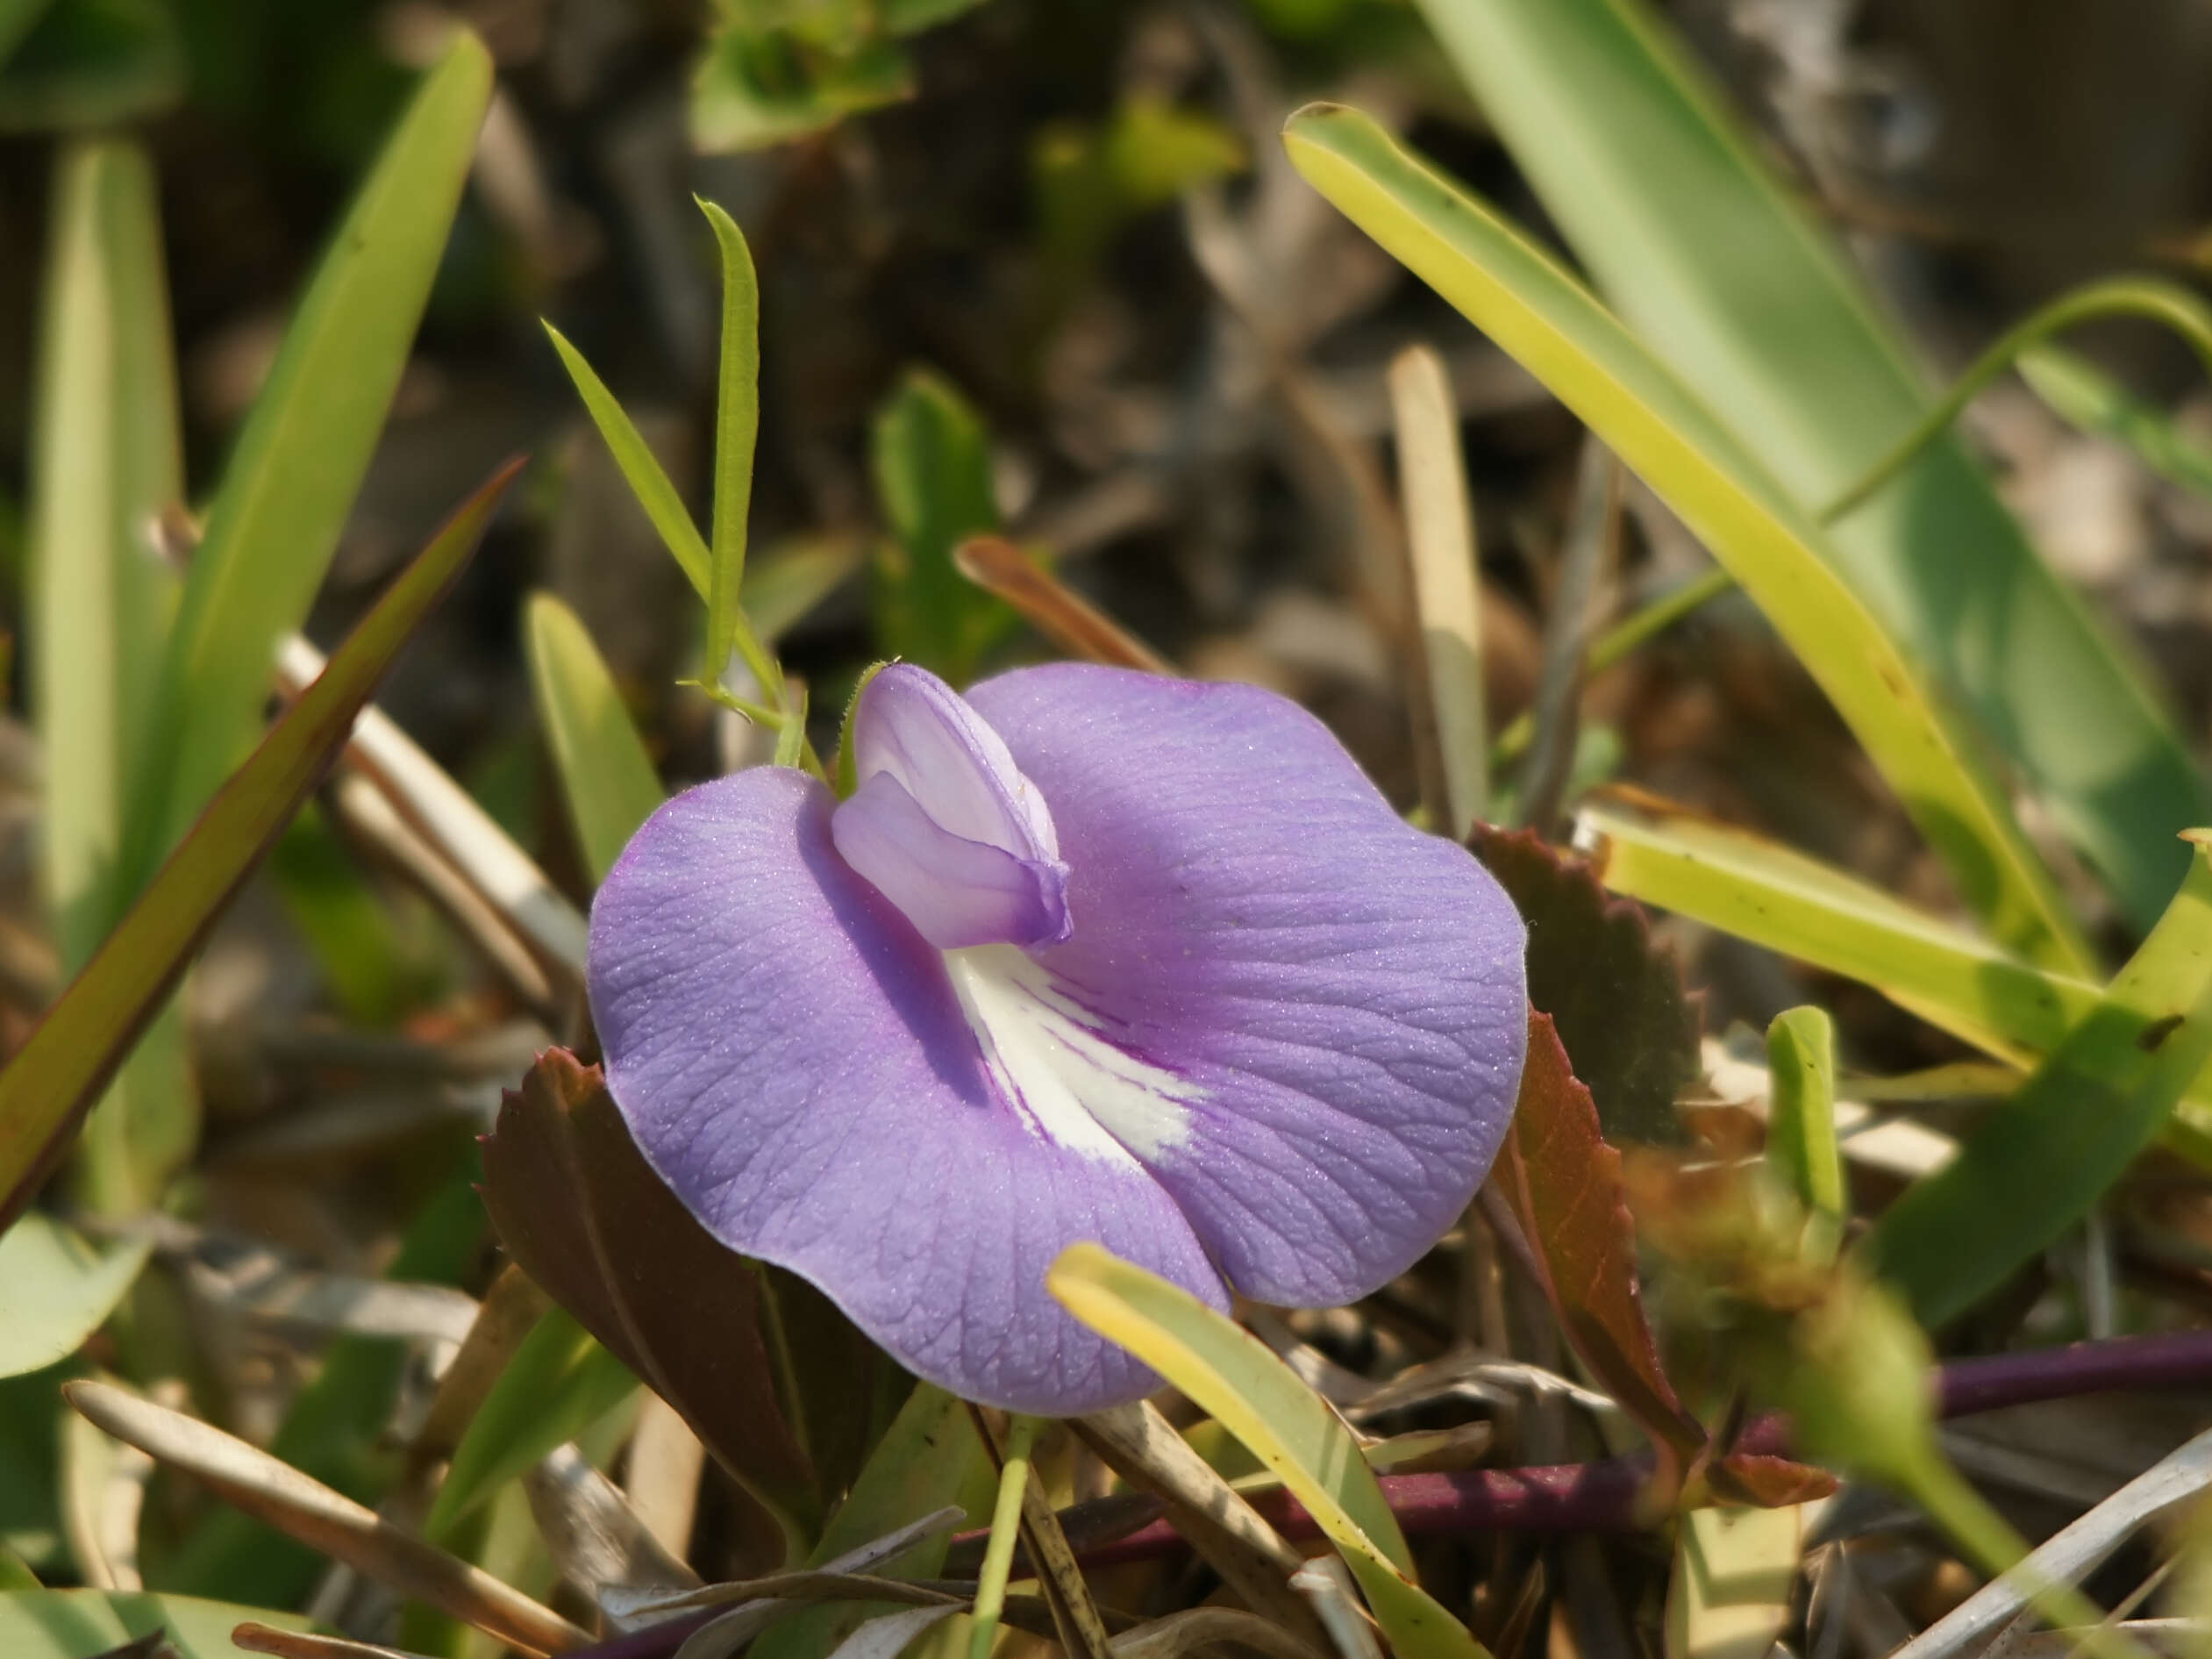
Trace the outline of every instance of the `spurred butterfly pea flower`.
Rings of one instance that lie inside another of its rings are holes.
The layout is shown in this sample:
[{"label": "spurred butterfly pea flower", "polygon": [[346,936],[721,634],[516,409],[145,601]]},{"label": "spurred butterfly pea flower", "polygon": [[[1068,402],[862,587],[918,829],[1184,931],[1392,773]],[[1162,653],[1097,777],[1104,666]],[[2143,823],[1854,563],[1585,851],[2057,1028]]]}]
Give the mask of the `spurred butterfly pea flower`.
[{"label": "spurred butterfly pea flower", "polygon": [[1364,1296],[1409,1266],[1456,1220],[1491,1163],[1513,1107],[1525,1040],[1523,926],[1505,895],[1468,851],[1405,825],[1321,724],[1273,692],[1070,663],[1012,671],[959,695],[922,669],[895,663],[868,683],[853,722],[858,789],[846,802],[798,770],[755,769],[690,790],[653,815],[603,884],[592,913],[588,983],[611,1091],[646,1159],[717,1239],[811,1279],[904,1366],[971,1399],[1030,1412],[1071,1415],[1139,1397],[1158,1380],[1127,1354],[1073,1320],[1045,1291],[1045,1269],[1068,1243],[1091,1239],[1224,1308],[1230,1285],[1262,1303],[1326,1306]]}]

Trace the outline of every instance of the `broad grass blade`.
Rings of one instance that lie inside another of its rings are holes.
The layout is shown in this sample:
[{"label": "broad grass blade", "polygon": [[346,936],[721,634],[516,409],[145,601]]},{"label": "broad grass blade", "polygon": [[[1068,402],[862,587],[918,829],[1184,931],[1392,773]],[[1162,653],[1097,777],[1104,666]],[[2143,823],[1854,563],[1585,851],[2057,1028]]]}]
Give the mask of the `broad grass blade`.
[{"label": "broad grass blade", "polygon": [[[1878,314],[1841,254],[1777,177],[1644,0],[1420,0],[1431,25],[1606,302],[1721,422],[1757,441],[1760,459],[1792,502],[1812,509],[1844,492],[1916,423],[1932,401],[1892,325]],[[2169,837],[2207,814],[2207,786],[2140,673],[2032,549],[1959,442],[1936,443],[1863,513],[1814,546],[1826,567],[1845,576],[1909,659],[1932,665],[2093,860],[2137,927],[2154,922],[2186,869]]]},{"label": "broad grass blade", "polygon": [[0,1226],[15,1219],[67,1147],[83,1115],[160,1008],[207,929],[321,777],[384,670],[459,573],[521,463],[511,463],[465,504],[360,623],[323,676],[269,732],[250,758],[219,790],[190,833],[0,1076]]},{"label": "broad grass blade", "polygon": [[1951,872],[1966,902],[2006,947],[2043,965],[2079,973],[2092,959],[2051,877],[2022,836],[2008,801],[1974,757],[1973,740],[1949,715],[1882,626],[1837,574],[1819,529],[1703,403],[1560,267],[1490,209],[1400,146],[1368,117],[1341,107],[1315,105],[1293,116],[1285,134],[1294,164],[1335,204],[1521,361],[1668,503],[1760,605],[1843,716]]},{"label": "broad grass blade", "polygon": [[33,1589],[0,1593],[0,1650],[14,1659],[75,1659],[163,1632],[179,1659],[235,1659],[231,1631],[244,1620],[285,1631],[305,1630],[309,1621],[287,1613],[184,1596],[77,1589]]},{"label": "broad grass blade", "polygon": [[148,1240],[113,1244],[103,1251],[95,1250],[76,1233],[44,1214],[34,1212],[21,1216],[0,1238],[0,1377],[35,1371],[70,1355],[104,1320],[136,1278],[152,1248]]},{"label": "broad grass blade", "polygon": [[209,514],[161,674],[157,718],[133,768],[133,819],[124,876],[133,889],[182,834],[255,739],[281,641],[299,626],[318,587],[374,452],[446,240],[491,90],[492,61],[481,42],[463,30],[422,86],[334,238],[289,325],[273,369],[241,433]]},{"label": "broad grass blade", "polygon": [[1865,1246],[1871,1266],[1905,1291],[1923,1324],[1937,1326],[1958,1315],[2080,1218],[2151,1141],[2212,1055],[2212,832],[2193,832],[2199,848],[2187,878],[2158,925],[2107,990],[2001,1112],[1984,1121],[1950,1165],[1918,1183],[1880,1217]]},{"label": "broad grass blade", "polygon": [[542,592],[532,595],[525,611],[525,640],[532,690],[585,863],[594,883],[603,880],[632,834],[667,797],[609,670],[580,619],[558,597]]},{"label": "broad grass blade", "polygon": [[[121,139],[73,143],[59,155],[41,333],[32,499],[29,687],[45,762],[45,819],[40,873],[64,970],[74,972],[85,963],[127,899],[118,868],[125,839],[129,758],[141,748],[180,583],[155,550],[154,521],[183,496],[180,418],[153,172],[143,151]],[[197,1102],[176,1015],[161,1017],[111,1087],[87,1133],[75,1184],[80,1200],[102,1213],[133,1213],[153,1202],[197,1141]]]},{"label": "broad grass blade", "polygon": [[1405,1539],[1355,1441],[1331,1408],[1260,1341],[1187,1292],[1090,1243],[1079,1243],[1064,1251],[1047,1275],[1048,1288],[1075,1317],[1140,1357],[1217,1420],[1284,1481],[1343,1555],[1399,1659],[1478,1659],[1487,1652],[1465,1627],[1416,1585]]}]

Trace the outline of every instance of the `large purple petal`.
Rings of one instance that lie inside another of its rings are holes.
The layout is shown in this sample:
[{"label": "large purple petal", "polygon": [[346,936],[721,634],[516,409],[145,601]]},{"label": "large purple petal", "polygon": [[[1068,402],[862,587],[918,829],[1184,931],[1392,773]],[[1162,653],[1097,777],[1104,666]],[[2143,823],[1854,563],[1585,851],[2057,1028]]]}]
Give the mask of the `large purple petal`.
[{"label": "large purple petal", "polygon": [[1232,1284],[1263,1301],[1323,1305],[1363,1295],[1408,1266],[1453,1223],[1487,1171],[1510,1119],[1525,1041],[1524,929],[1505,894],[1467,851],[1403,824],[1324,726],[1285,699],[1252,687],[1170,681],[1105,668],[1066,664],[1016,671],[977,685],[967,694],[1051,808],[1069,877],[1074,936],[1031,955],[1102,1037],[1185,1088],[1160,1133],[1120,1133],[1174,1198]]},{"label": "large purple petal", "polygon": [[794,771],[760,769],[705,785],[669,802],[639,832],[601,889],[592,912],[589,988],[611,1091],[648,1161],[710,1232],[731,1248],[788,1268],[818,1284],[894,1356],[922,1376],[969,1398],[1026,1412],[1072,1414],[1141,1395],[1154,1380],[1127,1355],[1072,1320],[1041,1289],[1046,1266],[1068,1242],[1092,1238],[1224,1306],[1224,1288],[1173,1199],[1117,1147],[1055,1141],[994,1086],[938,953],[834,851],[829,791]]}]

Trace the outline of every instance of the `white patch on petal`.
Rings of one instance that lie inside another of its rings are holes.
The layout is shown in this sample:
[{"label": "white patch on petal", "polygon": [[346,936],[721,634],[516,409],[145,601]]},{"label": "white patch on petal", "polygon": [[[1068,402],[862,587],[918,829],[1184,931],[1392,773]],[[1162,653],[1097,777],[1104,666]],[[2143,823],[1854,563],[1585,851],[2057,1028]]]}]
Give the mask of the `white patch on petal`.
[{"label": "white patch on petal", "polygon": [[1133,1162],[1132,1155],[1155,1161],[1191,1139],[1190,1108],[1206,1091],[1163,1069],[1126,1054],[1088,1023],[1090,1016],[1056,986],[1049,972],[1026,953],[1010,945],[991,944],[943,953],[952,983],[993,1075],[1038,1133],[1070,1151],[1104,1162]]}]

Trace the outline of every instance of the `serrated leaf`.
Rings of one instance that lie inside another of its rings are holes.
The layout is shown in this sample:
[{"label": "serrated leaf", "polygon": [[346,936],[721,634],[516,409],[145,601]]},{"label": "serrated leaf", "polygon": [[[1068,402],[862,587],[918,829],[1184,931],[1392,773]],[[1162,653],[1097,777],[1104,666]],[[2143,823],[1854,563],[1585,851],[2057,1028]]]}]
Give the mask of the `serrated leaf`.
[{"label": "serrated leaf", "polygon": [[558,597],[541,591],[532,596],[525,607],[525,646],[533,696],[587,869],[595,883],[603,879],[631,836],[667,797],[612,677],[580,619]]},{"label": "serrated leaf", "polygon": [[[1843,248],[1759,146],[1648,0],[1422,0],[1422,11],[1606,303],[1719,420],[1756,444],[1764,464],[1801,508],[1816,509],[1844,492],[1916,423],[1932,401],[1896,325],[1880,315]],[[1959,441],[1932,445],[1892,487],[1817,545],[1914,661],[1961,695],[1985,731],[2097,864],[2137,928],[2152,925],[2187,867],[2167,838],[2209,812],[2205,781],[2141,670],[2030,544]]]},{"label": "serrated leaf", "polygon": [[72,1355],[104,1320],[135,1280],[151,1250],[151,1241],[121,1242],[98,1252],[71,1229],[35,1211],[22,1216],[0,1237],[0,1377],[39,1370]]},{"label": "serrated leaf", "polygon": [[275,724],[253,753],[218,790],[191,833],[165,863],[83,970],[62,993],[0,1077],[0,1226],[20,1215],[45,1175],[65,1152],[82,1116],[160,1009],[208,928],[318,783],[391,661],[459,574],[519,466],[504,468],[460,510],[357,626],[321,676]]},{"label": "serrated leaf", "polygon": [[1923,1180],[1880,1217],[1864,1247],[1868,1265],[1905,1291],[1920,1321],[1932,1326],[1957,1316],[2082,1216],[2156,1137],[2177,1103],[2212,1058],[2212,836],[2203,835],[2188,876],[2158,926],[2101,998],[2001,1110],[1984,1121],[1949,1165]]},{"label": "serrated leaf", "polygon": [[1684,1408],[1664,1368],[1642,1305],[1634,1226],[1626,1203],[1620,1155],[1605,1139],[1590,1091],[1578,1080],[1549,1015],[1531,1010],[1527,1055],[1512,1128],[1493,1177],[1507,1198],[1543,1269],[1545,1291],[1571,1343],[1602,1385],[1648,1434],[1670,1463],[1669,1484],[1679,1482],[1705,1446],[1705,1432]]},{"label": "serrated leaf", "polygon": [[1696,1005],[1684,991],[1678,959],[1652,940],[1646,918],[1635,904],[1611,897],[1584,861],[1564,856],[1532,832],[1509,832],[1478,824],[1468,844],[1510,896],[1528,927],[1528,996],[1532,1007],[1550,1016],[1579,1078],[1595,1102],[1604,1135],[1617,1144],[1680,1144],[1685,1137],[1674,1108],[1676,1098],[1699,1074],[1700,1017]]},{"label": "serrated leaf", "polygon": [[2027,842],[2007,797],[1980,761],[1979,742],[1834,568],[1823,533],[1770,475],[1740,434],[1728,429],[1661,360],[1516,226],[1395,141],[1366,115],[1336,106],[1313,106],[1291,118],[1285,137],[1294,165],[1326,197],[1528,368],[1671,506],[1761,608],[1838,712],[1952,875],[1967,907],[2014,953],[2060,971],[2081,972],[2093,959],[2049,872]]},{"label": "serrated leaf", "polygon": [[1344,1556],[1398,1659],[1488,1659],[1487,1651],[1467,1629],[1413,1582],[1410,1551],[1374,1476],[1343,1421],[1263,1343],[1182,1290],[1089,1242],[1064,1250],[1047,1274],[1047,1288],[1079,1319],[1138,1356],[1224,1426],[1282,1480]]},{"label": "serrated leaf", "polygon": [[288,327],[275,364],[238,440],[208,516],[161,673],[157,721],[132,769],[132,838],[123,864],[126,885],[135,886],[187,829],[258,733],[281,640],[299,628],[323,577],[376,445],[458,206],[492,86],[491,58],[474,35],[460,30],[439,66],[426,77],[321,261]]},{"label": "serrated leaf", "polygon": [[[760,1269],[711,1238],[645,1162],[605,1088],[601,1072],[558,1048],[543,1055],[517,1091],[509,1091],[485,1151],[485,1200],[504,1245],[524,1269],[683,1417],[724,1468],[775,1514],[794,1539],[810,1539],[820,1527],[825,1504],[803,1442],[786,1415],[763,1331]],[[870,1374],[857,1337],[841,1355],[847,1376]],[[703,1305],[717,1310],[711,1320],[698,1317]]]}]

